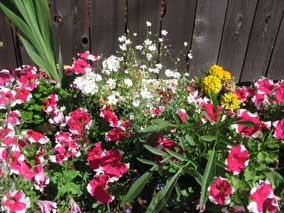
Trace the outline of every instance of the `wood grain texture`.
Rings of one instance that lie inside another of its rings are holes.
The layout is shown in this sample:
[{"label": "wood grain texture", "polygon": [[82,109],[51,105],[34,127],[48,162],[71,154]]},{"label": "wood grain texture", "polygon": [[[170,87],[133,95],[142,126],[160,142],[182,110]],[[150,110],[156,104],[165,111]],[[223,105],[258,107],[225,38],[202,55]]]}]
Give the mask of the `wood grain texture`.
[{"label": "wood grain texture", "polygon": [[152,24],[151,30],[153,34],[155,34],[159,35],[160,23],[160,0],[128,0],[128,28],[131,34],[132,33],[138,33],[137,40],[140,43],[144,41],[147,33],[146,22],[147,21],[151,22]]},{"label": "wood grain texture", "polygon": [[232,72],[234,76],[236,81],[238,82],[241,73],[243,62],[245,58],[246,48],[248,43],[250,32],[252,25],[257,3],[257,0],[239,0],[237,1],[229,1],[229,3],[226,17],[222,40],[219,52],[218,63],[226,69]]},{"label": "wood grain texture", "polygon": [[280,30],[278,36],[277,34],[277,39],[276,43],[271,60],[271,62],[268,70],[267,77],[272,78],[270,79],[277,80],[284,79],[284,20],[282,17],[282,21]]},{"label": "wood grain texture", "polygon": [[91,37],[92,41],[91,46],[92,53],[98,54],[102,54],[107,57],[108,56],[115,53],[118,48],[118,37],[124,34],[125,30],[125,0],[90,0],[90,6],[91,10],[90,11],[91,33]]},{"label": "wood grain texture", "polygon": [[216,1],[208,0],[198,0],[196,14],[195,24],[194,31],[191,48],[192,50],[193,58],[190,64],[190,74],[193,76],[202,74],[198,71],[202,69],[207,69],[210,65],[215,64],[217,60],[221,39],[223,28],[227,5],[227,0],[214,0]]},{"label": "wood grain texture", "polygon": [[[168,31],[167,39],[171,45],[169,49],[174,57],[180,57],[180,62],[177,67],[179,71],[186,71],[187,64],[186,63],[186,58],[183,53],[183,55],[178,55],[183,49],[185,54],[187,52],[192,39],[193,30],[197,0],[181,0],[177,1],[167,0],[166,3],[166,13],[163,19],[162,24],[163,29]],[[163,60],[163,64],[165,64],[170,68],[175,68],[168,57]],[[184,42],[188,42],[188,47],[184,47]]]},{"label": "wood grain texture", "polygon": [[281,20],[284,8],[284,1],[280,0],[272,0],[268,1],[264,0],[260,0],[257,9],[255,19],[250,38],[244,65],[241,76],[241,81],[252,81],[257,79],[265,74],[267,68],[274,44]]},{"label": "wood grain texture", "polygon": [[[59,41],[62,49],[63,60],[65,64],[71,64],[73,60],[72,61],[72,57],[75,57],[78,52],[82,52],[90,49],[89,23],[89,9],[88,0],[79,0],[81,1],[73,0],[51,0],[51,6],[53,21],[53,25],[57,42]],[[56,55],[58,55],[58,51],[56,47]]]},{"label": "wood grain texture", "polygon": [[11,30],[11,27],[5,17],[1,12],[0,14],[0,24],[1,28],[0,33],[0,69],[5,69],[3,68],[9,69],[13,69],[17,66],[16,59],[15,51],[13,43],[13,34]]}]

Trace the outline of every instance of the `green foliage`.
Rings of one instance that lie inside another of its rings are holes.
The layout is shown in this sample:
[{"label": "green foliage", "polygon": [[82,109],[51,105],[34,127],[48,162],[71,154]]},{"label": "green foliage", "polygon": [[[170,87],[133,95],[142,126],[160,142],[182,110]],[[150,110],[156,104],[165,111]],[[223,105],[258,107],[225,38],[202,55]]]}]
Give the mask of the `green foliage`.
[{"label": "green foliage", "polygon": [[21,33],[20,38],[28,53],[32,60],[40,67],[53,79],[57,81],[58,85],[61,85],[63,66],[62,57],[59,49],[59,69],[57,69],[56,64],[54,49],[53,34],[51,25],[49,8],[47,0],[24,0],[16,1],[8,0],[4,0],[0,2],[0,8],[4,13],[16,27],[20,29]]}]

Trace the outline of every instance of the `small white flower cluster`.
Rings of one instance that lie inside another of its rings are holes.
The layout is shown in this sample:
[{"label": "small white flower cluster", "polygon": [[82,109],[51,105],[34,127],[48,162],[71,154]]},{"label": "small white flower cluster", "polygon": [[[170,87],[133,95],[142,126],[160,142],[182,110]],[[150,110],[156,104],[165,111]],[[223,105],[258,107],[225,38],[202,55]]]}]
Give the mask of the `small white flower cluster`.
[{"label": "small white flower cluster", "polygon": [[91,72],[87,72],[86,74],[78,77],[73,81],[74,86],[79,89],[80,89],[83,94],[86,95],[93,95],[97,93],[98,91],[98,87],[97,82],[102,80],[102,79],[101,75]]},{"label": "small white flower cluster", "polygon": [[118,72],[118,71],[120,68],[120,63],[123,59],[119,57],[112,55],[111,56],[104,60],[102,63],[103,66],[102,73],[104,73],[108,75],[113,72]]},{"label": "small white flower cluster", "polygon": [[120,42],[119,47],[122,51],[126,51],[127,50],[127,46],[131,44],[132,43],[130,39],[129,39],[124,35],[118,38],[119,42]]},{"label": "small white flower cluster", "polygon": [[173,71],[169,69],[166,69],[165,71],[165,75],[169,78],[173,78],[178,79],[182,76],[181,75],[179,72]]}]

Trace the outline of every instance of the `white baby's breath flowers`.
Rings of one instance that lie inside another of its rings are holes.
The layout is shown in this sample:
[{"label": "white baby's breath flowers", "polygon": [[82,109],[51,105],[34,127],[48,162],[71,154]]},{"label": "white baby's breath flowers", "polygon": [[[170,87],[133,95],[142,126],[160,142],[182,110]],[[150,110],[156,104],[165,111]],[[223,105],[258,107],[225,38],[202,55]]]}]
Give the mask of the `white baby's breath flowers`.
[{"label": "white baby's breath flowers", "polygon": [[140,94],[143,99],[151,99],[153,96],[151,92],[150,92],[148,88],[145,87],[141,89]]},{"label": "white baby's breath flowers", "polygon": [[190,51],[187,56],[188,56],[189,59],[192,59],[193,57],[191,49]]},{"label": "white baby's breath flowers", "polygon": [[148,49],[153,52],[154,51],[158,50],[157,49],[156,45],[154,44],[153,44],[149,46]]},{"label": "white baby's breath flowers", "polygon": [[147,27],[151,27],[152,25],[152,23],[148,21],[146,21],[146,25]]},{"label": "white baby's breath flowers", "polygon": [[147,52],[146,57],[149,62],[153,57],[153,55],[149,53],[148,54]]},{"label": "white baby's breath flowers", "polygon": [[126,41],[126,36],[122,35],[124,36],[121,36],[118,38],[119,42],[122,42]]},{"label": "white baby's breath flowers", "polygon": [[168,34],[168,31],[164,30],[162,30],[161,33],[164,37],[165,36]]},{"label": "white baby's breath flowers", "polygon": [[112,72],[116,72],[118,71],[120,67],[120,63],[123,59],[113,55],[111,55],[111,56],[104,60],[102,64],[103,66],[102,73],[104,73],[108,75]]},{"label": "white baby's breath flowers", "polygon": [[86,74],[78,77],[73,81],[73,85],[80,90],[85,95],[93,95],[97,93],[98,89],[97,81],[101,81],[102,78],[101,77],[99,74],[96,74],[92,72],[87,72]]},{"label": "white baby's breath flowers", "polygon": [[136,37],[137,35],[137,33],[133,33],[133,36]]},{"label": "white baby's breath flowers", "polygon": [[173,78],[177,79],[180,78],[181,74],[178,72],[170,70],[171,69],[166,69],[165,71],[165,75],[169,78]]},{"label": "white baby's breath flowers", "polygon": [[112,90],[116,88],[116,80],[111,78],[107,80],[106,83],[110,90],[111,89]]},{"label": "white baby's breath flowers", "polygon": [[121,44],[123,45],[119,45],[119,47],[122,51],[126,51],[127,49],[127,45],[125,44]]},{"label": "white baby's breath flowers", "polygon": [[110,96],[107,97],[107,101],[109,104],[115,106],[113,105],[117,105],[117,104],[120,100],[120,93],[116,91],[117,92],[113,92]]},{"label": "white baby's breath flowers", "polygon": [[187,47],[188,46],[188,42],[184,42],[184,47]]},{"label": "white baby's breath flowers", "polygon": [[163,42],[164,41],[163,38],[159,38],[159,42]]},{"label": "white baby's breath flowers", "polygon": [[134,107],[139,107],[140,105],[140,100],[137,99],[133,101],[132,104]]},{"label": "white baby's breath flowers", "polygon": [[142,45],[138,45],[134,47],[138,50],[142,50],[143,48],[143,46]]},{"label": "white baby's breath flowers", "polygon": [[144,42],[145,45],[148,46],[152,45],[153,42],[149,39],[146,39]]},{"label": "white baby's breath flowers", "polygon": [[131,79],[124,79],[124,83],[128,88],[133,86],[133,83]]}]

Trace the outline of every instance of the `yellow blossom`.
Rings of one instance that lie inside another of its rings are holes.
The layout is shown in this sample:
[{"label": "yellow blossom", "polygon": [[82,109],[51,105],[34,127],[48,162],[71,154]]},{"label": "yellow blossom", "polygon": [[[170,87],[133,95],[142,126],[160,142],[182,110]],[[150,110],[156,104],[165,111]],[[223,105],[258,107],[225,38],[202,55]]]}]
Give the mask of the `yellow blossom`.
[{"label": "yellow blossom", "polygon": [[240,102],[238,98],[237,94],[233,93],[226,93],[222,96],[221,101],[221,103],[225,108],[230,109],[239,109],[240,107]]},{"label": "yellow blossom", "polygon": [[220,66],[215,64],[213,65],[209,68],[209,75],[215,76],[216,77],[220,79],[223,79],[224,76],[223,75],[224,71],[223,73],[223,68]]},{"label": "yellow blossom", "polygon": [[223,70],[223,78],[229,80],[233,77],[232,76],[230,72],[225,70]]},{"label": "yellow blossom", "polygon": [[205,77],[204,77],[202,81],[202,86],[205,93],[210,94],[208,93],[213,93],[218,94],[222,88],[222,84],[220,79],[217,77],[210,75]]}]

